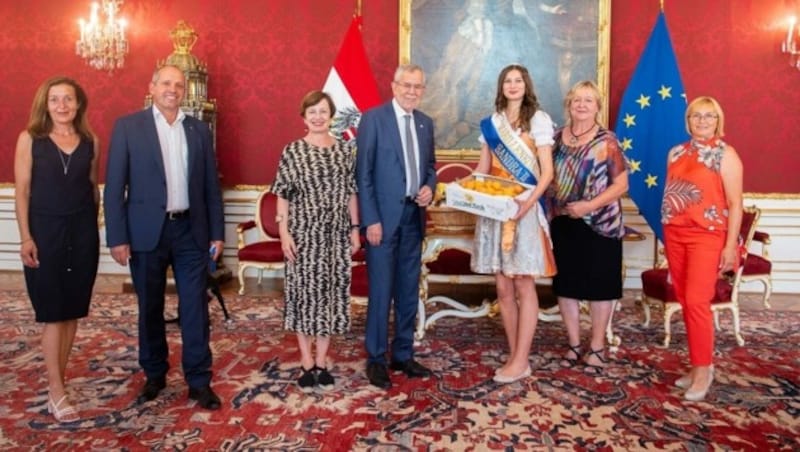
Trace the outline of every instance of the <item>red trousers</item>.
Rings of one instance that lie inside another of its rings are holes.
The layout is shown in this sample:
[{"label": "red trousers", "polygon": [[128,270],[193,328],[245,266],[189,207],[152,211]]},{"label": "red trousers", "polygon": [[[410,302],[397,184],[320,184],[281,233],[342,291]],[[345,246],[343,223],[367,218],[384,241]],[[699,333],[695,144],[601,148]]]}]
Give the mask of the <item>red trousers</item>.
[{"label": "red trousers", "polygon": [[692,366],[708,366],[712,364],[712,355],[714,347],[714,329],[711,305],[719,273],[719,264],[726,236],[726,231],[711,231],[690,227],[681,227],[666,225],[664,229],[665,249],[672,284],[678,300],[681,304],[688,342],[690,362]]}]

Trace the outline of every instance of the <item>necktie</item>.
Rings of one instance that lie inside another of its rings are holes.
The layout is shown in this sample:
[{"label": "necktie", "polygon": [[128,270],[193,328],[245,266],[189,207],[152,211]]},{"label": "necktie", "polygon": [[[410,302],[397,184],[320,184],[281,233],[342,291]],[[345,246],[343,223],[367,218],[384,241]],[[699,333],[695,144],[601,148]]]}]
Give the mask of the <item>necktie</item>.
[{"label": "necktie", "polygon": [[409,172],[410,178],[408,186],[410,196],[414,197],[417,195],[419,186],[418,177],[419,169],[416,160],[414,149],[414,143],[411,125],[411,115],[408,114],[404,116],[405,118],[405,129],[406,145],[407,163],[409,166]]}]

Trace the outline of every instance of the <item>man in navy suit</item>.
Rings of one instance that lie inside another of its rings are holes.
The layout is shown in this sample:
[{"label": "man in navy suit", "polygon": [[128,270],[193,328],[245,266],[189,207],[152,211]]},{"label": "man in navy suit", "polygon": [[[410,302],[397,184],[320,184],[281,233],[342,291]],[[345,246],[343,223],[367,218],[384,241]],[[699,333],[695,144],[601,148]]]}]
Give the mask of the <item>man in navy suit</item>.
[{"label": "man in navy suit", "polygon": [[114,260],[124,267],[129,261],[133,283],[138,299],[139,361],[147,380],[138,399],[139,403],[154,400],[166,385],[166,376],[169,366],[164,317],[164,299],[168,266],[172,266],[179,298],[178,307],[183,345],[182,362],[184,377],[189,387],[189,397],[205,409],[219,409],[222,402],[210,388],[212,356],[209,345],[209,321],[206,282],[209,260],[209,249],[213,246],[213,260],[221,254],[224,243],[223,207],[210,131],[203,122],[184,114],[180,107],[185,91],[185,75],[178,67],[167,65],[156,71],[149,88],[154,107],[118,119],[114,126],[109,150],[104,198],[107,244]]},{"label": "man in navy suit", "polygon": [[392,387],[387,368],[389,307],[394,299],[395,335],[391,345],[391,370],[402,371],[409,377],[430,377],[431,371],[414,360],[413,337],[419,299],[419,281],[421,265],[421,249],[426,220],[425,208],[432,200],[436,182],[433,123],[431,118],[416,110],[425,88],[425,74],[417,65],[402,65],[397,70],[392,84],[393,100],[366,112],[361,119],[357,137],[357,178],[359,206],[362,225],[366,227],[369,292],[365,345],[368,357],[367,376],[372,385],[385,389]]}]

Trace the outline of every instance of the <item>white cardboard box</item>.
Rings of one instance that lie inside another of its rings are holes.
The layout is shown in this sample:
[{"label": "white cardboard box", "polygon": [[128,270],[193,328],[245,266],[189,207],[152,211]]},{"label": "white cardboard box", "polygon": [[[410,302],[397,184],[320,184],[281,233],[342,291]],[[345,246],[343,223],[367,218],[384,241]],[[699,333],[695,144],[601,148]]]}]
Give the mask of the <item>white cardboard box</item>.
[{"label": "white cardboard box", "polygon": [[445,205],[463,211],[501,221],[505,221],[516,215],[519,206],[511,196],[491,195],[464,188],[458,183],[471,179],[497,180],[505,185],[510,184],[521,185],[527,190],[516,197],[520,199],[524,199],[531,194],[530,185],[482,174],[476,173],[458,181],[447,184],[446,189]]}]

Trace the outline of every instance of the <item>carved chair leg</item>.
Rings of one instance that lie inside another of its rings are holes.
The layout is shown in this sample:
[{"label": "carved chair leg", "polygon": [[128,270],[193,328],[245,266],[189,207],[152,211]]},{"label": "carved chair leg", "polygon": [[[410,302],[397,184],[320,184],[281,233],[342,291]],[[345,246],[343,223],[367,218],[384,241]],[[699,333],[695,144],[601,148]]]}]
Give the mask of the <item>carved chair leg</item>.
[{"label": "carved chair leg", "polygon": [[245,291],[245,285],[244,278],[245,266],[239,263],[238,268],[238,279],[240,287],[239,288],[238,294],[240,295],[244,295]]},{"label": "carved chair leg", "polygon": [[772,291],[771,277],[768,277],[762,280],[765,287],[763,302],[764,307],[767,309],[771,308],[769,301]]},{"label": "carved chair leg", "polygon": [[745,342],[741,333],[740,326],[740,321],[739,310],[738,306],[734,305],[731,309],[734,331],[734,332],[738,346],[743,346]]},{"label": "carved chair leg", "polygon": [[664,311],[664,327],[665,331],[664,348],[668,348],[671,340],[671,320],[672,314],[681,310],[680,304],[674,303],[666,303]]},{"label": "carved chair leg", "polygon": [[641,306],[644,312],[644,318],[643,327],[649,327],[651,319],[650,306],[650,301],[648,297],[642,292],[641,301]]}]

